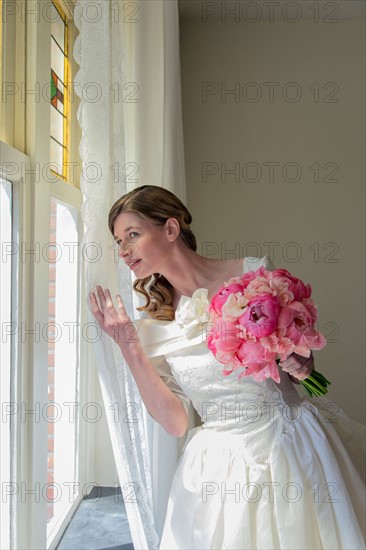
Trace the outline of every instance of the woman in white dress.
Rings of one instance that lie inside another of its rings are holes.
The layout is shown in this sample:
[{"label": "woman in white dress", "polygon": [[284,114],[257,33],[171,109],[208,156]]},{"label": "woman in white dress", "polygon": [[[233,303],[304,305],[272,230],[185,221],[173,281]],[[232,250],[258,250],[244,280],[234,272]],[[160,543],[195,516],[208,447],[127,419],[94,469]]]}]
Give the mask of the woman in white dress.
[{"label": "woman in white dress", "polygon": [[134,289],[146,297],[146,305],[138,309],[150,315],[151,324],[144,328],[158,334],[154,354],[143,346],[142,332],[131,334],[131,324],[119,295],[114,306],[110,292],[99,287],[90,297],[93,313],[104,331],[116,341],[134,377],[147,410],[168,433],[179,437],[186,433],[188,424],[188,406],[192,403],[203,423],[188,432],[182,455],[178,462],[170,492],[160,549],[310,549],[365,549],[365,427],[349,418],[341,408],[325,397],[301,398],[293,385],[310,375],[314,367],[313,355],[307,358],[294,354],[281,363],[279,385],[271,379],[256,383],[251,377],[237,378],[238,371],[222,376],[223,365],[216,360],[202,336],[208,303],[226,280],[263,265],[267,269],[276,269],[269,257],[225,261],[206,259],[196,253],[196,240],[189,226],[193,218],[175,194],[156,186],[142,186],[121,197],[112,207],[109,217],[109,227],[119,247],[119,256],[135,273]]}]

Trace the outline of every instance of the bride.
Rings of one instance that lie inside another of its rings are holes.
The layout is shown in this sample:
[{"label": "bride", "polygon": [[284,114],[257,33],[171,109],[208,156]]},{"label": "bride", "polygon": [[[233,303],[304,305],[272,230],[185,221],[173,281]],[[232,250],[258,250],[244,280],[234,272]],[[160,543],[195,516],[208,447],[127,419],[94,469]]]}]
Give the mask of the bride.
[{"label": "bride", "polygon": [[165,327],[164,338],[158,343],[159,356],[150,357],[126,312],[120,295],[114,300],[109,291],[98,286],[90,295],[92,311],[103,330],[116,341],[131,371],[148,412],[169,434],[179,437],[187,432],[189,403],[193,404],[203,423],[188,432],[182,455],[177,464],[170,495],[159,549],[336,549],[365,549],[365,427],[349,418],[343,410],[325,397],[300,398],[294,385],[311,374],[314,367],[314,357],[305,358],[294,353],[281,363],[279,385],[271,379],[256,383],[250,376],[238,380],[235,372],[228,376],[222,376],[223,365],[217,361],[201,336],[204,317],[191,315],[199,307],[207,305],[226,280],[262,266],[270,270],[276,269],[269,257],[226,260],[207,259],[197,254],[196,238],[190,228],[192,216],[177,196],[162,187],[143,185],[121,197],[111,208],[108,223],[119,250],[119,256],[135,273],[134,290],[146,298],[146,304],[138,309]]}]

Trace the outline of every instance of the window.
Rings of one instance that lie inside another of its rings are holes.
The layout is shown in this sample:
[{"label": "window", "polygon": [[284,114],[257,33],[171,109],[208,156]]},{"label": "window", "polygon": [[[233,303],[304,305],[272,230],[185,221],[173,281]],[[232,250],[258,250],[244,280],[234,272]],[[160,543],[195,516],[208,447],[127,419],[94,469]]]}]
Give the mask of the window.
[{"label": "window", "polygon": [[69,82],[70,74],[68,55],[68,24],[66,16],[58,2],[53,0],[50,11],[51,27],[51,87],[50,100],[51,104],[50,109],[50,160],[53,171],[64,180],[68,179],[67,169],[68,163],[69,139]]},{"label": "window", "polygon": [[[4,84],[0,107],[4,116],[0,118],[1,236],[9,261],[1,263],[1,327],[10,331],[1,352],[2,367],[0,371],[1,399],[10,405],[6,411],[8,422],[0,422],[0,478],[3,498],[0,502],[0,548],[55,548],[83,496],[82,490],[90,476],[85,448],[90,436],[91,425],[78,422],[83,405],[91,400],[90,394],[93,390],[85,381],[89,349],[79,334],[87,319],[86,304],[80,249],[82,238],[81,208],[82,196],[78,183],[81,167],[78,149],[81,134],[76,117],[78,101],[68,102],[67,81],[72,79],[74,61],[69,56],[77,32],[72,19],[72,3],[59,0],[43,10],[43,2],[27,2],[30,17],[23,17],[26,3],[13,0],[0,0],[5,18],[0,43],[0,70]],[[54,172],[50,174],[50,130],[62,118],[52,136],[57,137],[62,151],[62,158],[54,156]],[[57,50],[64,55],[64,73],[60,68],[54,54]],[[69,162],[74,167],[71,176],[66,169]],[[27,142],[28,157],[22,153]],[[50,95],[50,74],[53,79]]]},{"label": "window", "polygon": [[62,521],[76,499],[78,475],[77,466],[78,438],[79,432],[78,428],[79,368],[79,299],[80,293],[79,254],[72,245],[78,243],[78,211],[50,197],[50,236],[47,255],[49,260],[48,305],[48,419],[48,449],[47,472],[48,496],[47,510],[48,520],[48,537]]}]

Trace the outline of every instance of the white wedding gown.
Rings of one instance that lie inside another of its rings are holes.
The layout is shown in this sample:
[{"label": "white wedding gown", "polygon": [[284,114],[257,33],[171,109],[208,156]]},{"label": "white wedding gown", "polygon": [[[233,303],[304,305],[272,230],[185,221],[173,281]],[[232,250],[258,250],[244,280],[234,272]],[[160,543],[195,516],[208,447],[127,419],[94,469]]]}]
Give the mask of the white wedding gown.
[{"label": "white wedding gown", "polygon": [[[192,298],[182,296],[175,315],[181,323],[147,320],[141,335],[156,370],[181,401],[187,411],[191,402],[204,423],[190,430],[177,466],[171,488],[160,546],[160,550],[217,549],[289,549],[337,549],[352,550],[365,548],[365,427],[349,418],[339,406],[326,397],[300,397],[288,375],[280,368],[281,380],[279,385],[271,379],[257,383],[250,377],[238,379],[238,370],[227,376],[222,375],[223,365],[217,361],[202,339],[202,323],[192,318]],[[268,269],[276,269],[266,255],[262,258],[244,258],[243,272],[256,269],[261,265]]]}]

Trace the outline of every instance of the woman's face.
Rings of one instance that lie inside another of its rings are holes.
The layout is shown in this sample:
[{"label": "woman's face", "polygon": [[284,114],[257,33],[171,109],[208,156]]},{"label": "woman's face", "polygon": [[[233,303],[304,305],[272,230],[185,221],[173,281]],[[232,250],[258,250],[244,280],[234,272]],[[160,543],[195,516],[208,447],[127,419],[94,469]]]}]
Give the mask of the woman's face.
[{"label": "woman's face", "polygon": [[172,242],[168,239],[168,235],[166,227],[156,226],[151,222],[142,219],[135,214],[130,212],[119,214],[114,223],[114,234],[115,240],[118,246],[118,254],[121,259],[126,262],[136,275],[137,279],[147,277],[154,273],[162,273],[171,252]]}]

